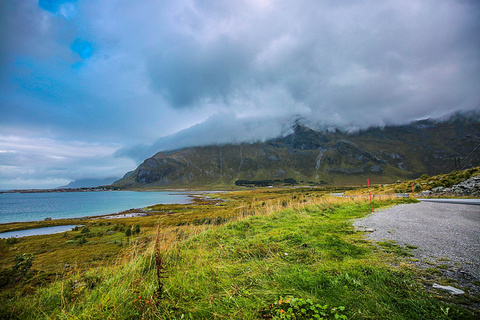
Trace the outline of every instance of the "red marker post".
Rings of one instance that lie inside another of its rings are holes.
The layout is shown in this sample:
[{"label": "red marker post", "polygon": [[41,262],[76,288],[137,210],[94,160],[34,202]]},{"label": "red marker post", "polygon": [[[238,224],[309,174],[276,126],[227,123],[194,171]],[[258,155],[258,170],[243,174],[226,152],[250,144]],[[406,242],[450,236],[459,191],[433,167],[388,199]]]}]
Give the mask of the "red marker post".
[{"label": "red marker post", "polygon": [[368,187],[369,194],[370,198],[371,210],[371,212],[373,212],[373,208],[372,197],[370,188],[370,184],[369,179],[367,179]]}]

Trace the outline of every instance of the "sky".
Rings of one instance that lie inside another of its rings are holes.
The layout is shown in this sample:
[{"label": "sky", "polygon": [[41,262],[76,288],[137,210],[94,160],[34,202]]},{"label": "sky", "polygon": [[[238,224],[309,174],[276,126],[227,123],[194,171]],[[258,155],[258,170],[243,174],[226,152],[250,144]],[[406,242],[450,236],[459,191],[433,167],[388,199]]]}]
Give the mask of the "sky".
[{"label": "sky", "polygon": [[480,110],[480,2],[476,0],[239,0],[233,1],[167,0],[0,0],[0,189],[49,188],[67,184],[71,179],[120,177],[157,151],[206,144],[264,140],[288,133],[294,120],[301,119],[312,127],[354,130],[375,126],[407,123],[417,119],[442,117],[455,111]]}]

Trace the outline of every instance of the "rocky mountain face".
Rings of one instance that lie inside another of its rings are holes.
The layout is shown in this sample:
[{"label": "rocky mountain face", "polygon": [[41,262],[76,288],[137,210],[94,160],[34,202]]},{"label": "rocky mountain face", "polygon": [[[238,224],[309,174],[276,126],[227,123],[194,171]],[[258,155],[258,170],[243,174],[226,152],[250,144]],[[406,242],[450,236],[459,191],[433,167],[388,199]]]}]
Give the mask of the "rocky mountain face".
[{"label": "rocky mountain face", "polygon": [[257,181],[266,181],[272,184],[295,181],[300,184],[335,184],[339,185],[365,183],[367,178],[376,183],[387,183],[398,179],[415,178],[425,173],[432,175],[480,165],[480,120],[478,116],[457,116],[443,122],[424,120],[401,126],[390,126],[382,128],[372,128],[354,133],[348,133],[339,131],[329,132],[316,131],[298,124],[293,129],[293,133],[283,137],[263,142],[192,147],[179,150],[160,152],[147,159],[133,171],[128,173],[113,185],[120,187],[185,186],[228,186],[240,181],[253,184]]}]

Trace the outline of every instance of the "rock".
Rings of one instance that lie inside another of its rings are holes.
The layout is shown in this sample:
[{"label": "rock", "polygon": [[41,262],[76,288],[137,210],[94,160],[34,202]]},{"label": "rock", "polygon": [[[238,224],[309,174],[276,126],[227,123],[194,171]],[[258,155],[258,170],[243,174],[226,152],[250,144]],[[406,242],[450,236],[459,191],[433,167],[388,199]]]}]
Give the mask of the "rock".
[{"label": "rock", "polygon": [[455,185],[451,187],[452,192],[458,195],[469,196],[480,196],[480,174],[469,179],[463,181],[458,184]]},{"label": "rock", "polygon": [[464,291],[451,286],[444,286],[434,283],[433,286],[433,288],[442,290],[447,292],[453,295],[457,295],[466,293]]},{"label": "rock", "polygon": [[437,193],[444,192],[442,191],[446,188],[439,186],[441,187],[438,187],[431,189],[432,192]]},{"label": "rock", "polygon": [[45,221],[52,221],[52,218],[50,217],[48,217],[43,220]]},{"label": "rock", "polygon": [[428,190],[424,191],[423,190],[420,194],[420,196],[424,197],[425,196],[430,196],[432,193],[432,191]]},{"label": "rock", "polygon": [[409,198],[409,194],[407,193],[395,193],[395,195],[394,193],[395,197],[400,198]]}]

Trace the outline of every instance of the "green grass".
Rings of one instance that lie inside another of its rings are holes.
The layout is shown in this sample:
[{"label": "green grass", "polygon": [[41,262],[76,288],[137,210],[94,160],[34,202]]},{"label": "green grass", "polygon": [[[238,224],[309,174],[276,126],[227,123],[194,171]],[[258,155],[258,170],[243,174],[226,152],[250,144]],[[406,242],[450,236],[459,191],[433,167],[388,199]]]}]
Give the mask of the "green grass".
[{"label": "green grass", "polygon": [[[391,242],[378,247],[365,240],[363,232],[355,232],[351,219],[365,217],[370,211],[370,205],[366,200],[318,197],[313,191],[285,191],[242,192],[223,195],[227,201],[223,207],[203,206],[204,215],[192,210],[189,215],[180,211],[165,218],[159,231],[157,252],[152,241],[141,237],[131,241],[115,263],[104,264],[95,268],[74,269],[57,281],[27,290],[11,290],[3,293],[0,316],[25,319],[99,319],[256,319],[270,315],[282,318],[288,314],[296,319],[303,319],[308,307],[311,313],[325,311],[328,319],[344,315],[347,319],[473,319],[480,316],[452,303],[448,304],[426,291],[416,271],[404,263],[405,252],[413,248],[401,248]],[[155,251],[161,257],[166,273],[162,279],[163,291],[159,293],[155,259]],[[388,199],[374,202],[376,208],[393,205],[401,201]],[[221,216],[222,220],[202,220],[204,224],[193,223],[205,217]]]}]

